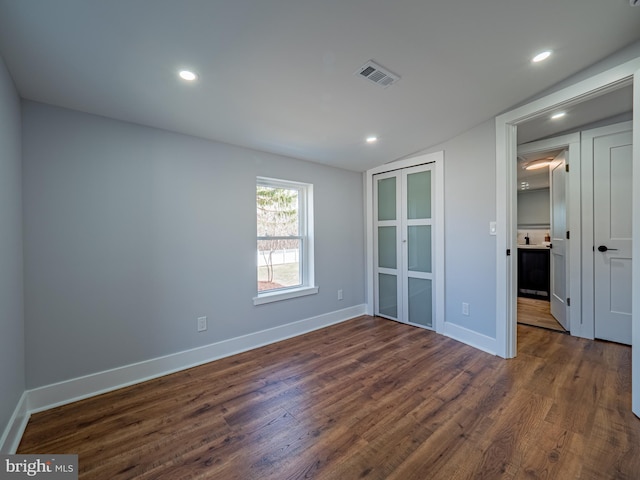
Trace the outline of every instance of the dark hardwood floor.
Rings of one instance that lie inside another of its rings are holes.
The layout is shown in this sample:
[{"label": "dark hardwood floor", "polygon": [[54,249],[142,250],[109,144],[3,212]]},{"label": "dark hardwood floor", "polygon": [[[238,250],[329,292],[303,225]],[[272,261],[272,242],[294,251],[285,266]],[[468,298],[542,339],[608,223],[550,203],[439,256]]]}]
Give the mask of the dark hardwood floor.
[{"label": "dark hardwood floor", "polygon": [[545,300],[541,300],[523,297],[517,297],[517,322],[521,324],[540,327],[549,329],[565,333],[568,333],[557,320],[551,315],[550,302]]},{"label": "dark hardwood floor", "polygon": [[81,479],[325,479],[329,480],[372,479],[640,479],[640,420],[631,413],[631,348],[617,344],[586,340],[527,326],[518,326],[519,357],[506,361],[431,332],[380,318],[362,317],[322,330],[103,395],[32,415],[18,453],[78,453]]}]

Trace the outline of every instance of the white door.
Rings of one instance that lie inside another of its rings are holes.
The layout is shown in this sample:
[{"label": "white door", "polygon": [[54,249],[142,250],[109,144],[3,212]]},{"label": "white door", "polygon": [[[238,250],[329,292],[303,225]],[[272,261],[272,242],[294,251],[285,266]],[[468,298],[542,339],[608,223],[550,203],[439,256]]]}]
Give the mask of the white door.
[{"label": "white door", "polygon": [[384,317],[432,329],[434,325],[434,281],[433,268],[434,232],[433,213],[434,197],[433,178],[434,168],[433,163],[381,174],[374,175],[374,223],[375,280],[374,284],[375,300],[375,314]]},{"label": "white door", "polygon": [[551,227],[550,235],[551,239],[550,262],[550,300],[551,314],[565,329],[569,330],[566,301],[568,289],[567,260],[568,256],[567,227],[567,197],[566,150],[555,157],[549,168],[550,192],[550,215]]},{"label": "white door", "polygon": [[434,284],[433,265],[434,253],[433,230],[434,226],[433,219],[434,193],[433,182],[434,164],[409,168],[402,170],[403,201],[402,222],[403,288],[404,321],[416,325],[433,329],[434,311]]},{"label": "white door", "polygon": [[632,263],[631,247],[632,233],[632,133],[629,126],[622,131],[609,131],[593,137],[594,207],[594,292],[595,337],[631,345]]},{"label": "white door", "polygon": [[402,286],[401,223],[402,185],[398,171],[374,175],[374,226],[375,230],[374,239],[375,265],[375,315],[396,320],[402,320]]}]

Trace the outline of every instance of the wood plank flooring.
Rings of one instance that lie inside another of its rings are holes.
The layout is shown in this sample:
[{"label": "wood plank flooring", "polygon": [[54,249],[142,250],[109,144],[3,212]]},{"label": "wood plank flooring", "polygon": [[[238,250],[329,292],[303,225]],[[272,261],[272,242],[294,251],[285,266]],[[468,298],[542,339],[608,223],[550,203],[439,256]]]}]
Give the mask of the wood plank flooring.
[{"label": "wood plank flooring", "polygon": [[540,327],[562,332],[567,332],[551,314],[550,309],[550,302],[543,300],[534,299],[523,297],[518,297],[517,302],[517,319],[518,323],[527,325]]},{"label": "wood plank flooring", "polygon": [[78,453],[81,479],[279,479],[399,479],[640,479],[640,420],[631,413],[631,350],[628,346],[581,339],[527,326],[518,326],[519,357],[508,361],[482,352],[435,333],[383,319],[360,317],[322,330],[123,389],[33,415],[24,434],[18,453]]}]

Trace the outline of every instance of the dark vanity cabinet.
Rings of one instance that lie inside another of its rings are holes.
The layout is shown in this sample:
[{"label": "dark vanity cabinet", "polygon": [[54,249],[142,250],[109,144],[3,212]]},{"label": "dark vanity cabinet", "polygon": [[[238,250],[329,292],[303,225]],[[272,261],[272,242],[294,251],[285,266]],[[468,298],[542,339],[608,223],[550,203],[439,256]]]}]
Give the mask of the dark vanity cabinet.
[{"label": "dark vanity cabinet", "polygon": [[549,300],[550,298],[550,252],[548,248],[518,248],[518,296]]}]

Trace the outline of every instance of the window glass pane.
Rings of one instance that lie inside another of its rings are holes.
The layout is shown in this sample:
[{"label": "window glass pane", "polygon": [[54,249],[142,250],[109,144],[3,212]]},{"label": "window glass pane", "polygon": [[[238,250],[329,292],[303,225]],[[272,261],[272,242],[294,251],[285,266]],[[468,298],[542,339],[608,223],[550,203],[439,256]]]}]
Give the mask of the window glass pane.
[{"label": "window glass pane", "polygon": [[299,193],[297,189],[257,185],[257,234],[259,237],[264,236],[295,236],[299,235]]},{"label": "window glass pane", "polygon": [[408,219],[427,219],[431,218],[431,170],[407,175],[407,205]]},{"label": "window glass pane", "polygon": [[410,278],[408,280],[408,300],[409,304],[408,308],[409,322],[416,324],[432,327],[432,281],[427,279]]},{"label": "window glass pane", "polygon": [[394,269],[397,268],[396,245],[396,227],[391,226],[389,227],[378,227],[378,266],[384,268],[390,268]]},{"label": "window glass pane", "polygon": [[397,275],[379,274],[379,313],[397,319]]},{"label": "window glass pane", "polygon": [[302,241],[299,239],[287,239],[285,240],[258,240],[257,264],[258,266],[258,291],[262,292],[270,290],[300,286],[302,284],[301,267],[300,261]]},{"label": "window glass pane", "polygon": [[431,273],[432,262],[431,255],[431,225],[425,226],[408,226],[408,270],[413,271]]},{"label": "window glass pane", "polygon": [[378,221],[391,220],[396,220],[396,177],[384,179],[377,181],[378,189]]}]

